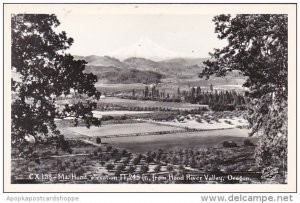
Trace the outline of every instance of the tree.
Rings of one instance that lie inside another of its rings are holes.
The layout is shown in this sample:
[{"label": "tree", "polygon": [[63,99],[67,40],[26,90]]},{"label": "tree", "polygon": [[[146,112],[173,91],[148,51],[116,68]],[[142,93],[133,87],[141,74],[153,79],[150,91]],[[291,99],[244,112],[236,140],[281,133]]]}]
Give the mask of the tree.
[{"label": "tree", "polygon": [[132,173],[135,172],[136,168],[134,166],[130,166],[127,171],[128,173]]},{"label": "tree", "polygon": [[91,112],[96,106],[95,101],[79,102],[72,105],[61,106],[57,107],[56,99],[68,95],[72,92],[99,100],[100,94],[96,89],[94,84],[97,80],[96,76],[92,74],[83,73],[86,62],[82,60],[74,60],[73,56],[64,52],[73,44],[73,39],[67,37],[65,32],[57,33],[54,30],[60,23],[55,15],[41,14],[15,14],[11,16],[12,38],[11,46],[12,54],[12,64],[11,69],[17,76],[12,78],[11,83],[11,87],[13,96],[11,117],[12,123],[12,146],[18,148],[21,152],[28,144],[25,137],[33,137],[36,143],[54,142],[64,149],[70,148],[69,147],[63,136],[57,128],[54,119],[69,116],[75,116],[75,125],[77,125],[79,120],[84,120],[88,128],[92,124],[98,125],[99,121]]},{"label": "tree", "polygon": [[141,174],[142,172],[143,174],[148,172],[149,171],[149,167],[145,165],[142,165],[140,170]]},{"label": "tree", "polygon": [[148,86],[145,86],[144,95],[145,98],[147,98],[149,93],[149,89]]},{"label": "tree", "polygon": [[133,163],[134,165],[138,165],[140,162],[141,161],[140,158],[137,157],[133,159]]},{"label": "tree", "polygon": [[124,159],[123,163],[125,166],[129,164],[130,160],[130,157],[128,157]]},{"label": "tree", "polygon": [[161,165],[159,164],[155,166],[154,171],[155,173],[159,173],[161,170]]},{"label": "tree", "polygon": [[122,171],[125,169],[125,165],[121,165],[123,164],[117,166],[117,170]]},{"label": "tree", "polygon": [[100,137],[96,137],[96,142],[97,144],[101,144],[101,138]]},{"label": "tree", "polygon": [[106,148],[106,151],[109,152],[112,150],[112,146],[108,145]]},{"label": "tree", "polygon": [[107,170],[110,171],[114,169],[115,165],[111,164],[107,164],[106,167]]},{"label": "tree", "polygon": [[177,92],[178,98],[181,94],[180,89],[180,87],[178,87]]},{"label": "tree", "polygon": [[167,165],[167,170],[170,172],[172,172],[174,169],[172,165]]},{"label": "tree", "polygon": [[250,136],[262,130],[263,134],[260,138],[259,145],[256,151],[256,155],[259,165],[266,167],[270,166],[279,167],[284,171],[286,170],[287,148],[287,98],[288,84],[287,80],[288,68],[287,54],[288,36],[287,25],[288,19],[287,15],[269,14],[260,14],[258,15],[236,15],[234,18],[229,15],[219,15],[214,17],[215,29],[219,39],[227,39],[228,45],[220,49],[215,49],[213,53],[210,53],[212,59],[205,62],[205,68],[200,75],[200,77],[215,75],[216,76],[224,76],[228,73],[234,71],[238,71],[247,78],[243,85],[249,89],[246,95],[250,98],[249,113],[249,122],[252,129]]},{"label": "tree", "polygon": [[153,161],[153,157],[150,155],[148,155],[145,160],[146,160],[146,161],[148,164],[152,162]]}]

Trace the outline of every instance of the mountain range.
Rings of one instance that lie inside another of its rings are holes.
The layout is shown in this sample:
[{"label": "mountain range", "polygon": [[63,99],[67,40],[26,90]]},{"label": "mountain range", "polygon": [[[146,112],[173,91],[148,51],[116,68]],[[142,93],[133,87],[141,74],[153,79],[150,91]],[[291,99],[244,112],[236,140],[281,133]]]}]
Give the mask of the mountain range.
[{"label": "mountain range", "polygon": [[[98,76],[98,79],[102,80],[106,79],[111,82],[115,82],[117,79],[116,78],[112,80],[112,75],[124,75],[128,74],[129,79],[131,76],[135,78],[134,75],[130,75],[129,73],[140,73],[141,76],[144,71],[145,75],[152,79],[147,80],[143,81],[146,83],[158,82],[159,78],[174,77],[184,78],[195,77],[200,73],[203,68],[203,61],[208,60],[205,58],[200,58],[196,59],[192,58],[176,58],[159,61],[155,61],[148,59],[144,58],[140,58],[134,57],[128,58],[122,61],[116,58],[108,56],[100,56],[92,55],[90,56],[75,56],[74,55],[75,59],[79,59],[87,61],[86,72],[91,72]],[[127,83],[130,83],[130,80],[125,79]],[[139,80],[138,81],[131,81],[133,82],[143,82]],[[123,82],[121,78],[119,82]]]},{"label": "mountain range", "polygon": [[[147,83],[145,84],[154,83],[158,83],[162,80],[167,83],[171,82],[178,83],[189,83],[192,81],[199,81],[198,75],[203,70],[204,66],[203,62],[210,58],[201,58],[189,57],[186,55],[177,53],[157,44],[151,40],[143,36],[139,41],[127,47],[119,49],[106,55],[74,56],[74,58],[84,60],[88,63],[86,67],[86,72],[94,73],[102,83]],[[229,79],[233,78],[240,78],[241,76],[234,72],[229,74]],[[214,79],[214,82],[222,81],[218,79]]]}]

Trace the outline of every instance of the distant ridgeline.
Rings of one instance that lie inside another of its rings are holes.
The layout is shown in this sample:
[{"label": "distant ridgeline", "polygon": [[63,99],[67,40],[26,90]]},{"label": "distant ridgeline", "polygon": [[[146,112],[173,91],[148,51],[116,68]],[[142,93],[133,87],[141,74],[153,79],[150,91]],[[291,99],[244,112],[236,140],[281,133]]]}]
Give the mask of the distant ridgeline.
[{"label": "distant ridgeline", "polygon": [[209,90],[203,91],[200,86],[194,87],[190,87],[188,91],[184,90],[182,92],[178,86],[177,94],[170,95],[164,91],[160,91],[155,84],[151,84],[153,85],[145,86],[145,90],[139,91],[132,89],[131,94],[127,94],[119,95],[119,97],[123,98],[139,100],[149,100],[171,102],[188,102],[193,104],[197,104],[208,105],[212,110],[219,111],[231,111],[237,109],[241,110],[245,110],[245,105],[247,101],[245,97],[243,92],[239,92],[234,90],[214,90],[212,84]]},{"label": "distant ridgeline", "polygon": [[164,75],[157,72],[151,71],[146,71],[134,69],[126,69],[109,66],[108,67],[102,66],[87,66],[88,69],[85,71],[97,75],[98,80],[105,80],[109,82],[110,83],[120,83],[124,84],[139,83],[151,84],[152,83],[159,83],[161,79],[165,77]]},{"label": "distant ridgeline", "polygon": [[97,75],[98,79],[104,81],[108,83],[122,83],[126,84],[135,83],[141,83],[146,84],[159,83],[161,79],[168,77],[183,78],[193,78],[198,75],[202,68],[202,62],[207,59],[203,58],[195,59],[187,59],[181,58],[159,61],[154,61],[144,58],[132,57],[122,61],[118,59],[112,57],[106,56],[75,56],[76,59],[82,59],[88,62],[86,67],[85,72],[90,73]]}]

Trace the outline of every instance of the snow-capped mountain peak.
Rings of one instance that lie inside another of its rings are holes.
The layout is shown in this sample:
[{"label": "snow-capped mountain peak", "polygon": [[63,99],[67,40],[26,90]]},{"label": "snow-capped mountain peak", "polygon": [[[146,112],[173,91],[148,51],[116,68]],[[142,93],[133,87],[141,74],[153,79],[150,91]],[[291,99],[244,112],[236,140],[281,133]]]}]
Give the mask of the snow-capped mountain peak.
[{"label": "snow-capped mountain peak", "polygon": [[116,50],[116,51],[109,53],[106,54],[106,55],[118,58],[119,59],[123,60],[127,58],[134,57],[140,57],[149,59],[157,61],[160,60],[174,58],[180,56],[175,52],[171,51],[159,45],[148,38],[146,37],[141,37],[137,42],[130,46]]}]

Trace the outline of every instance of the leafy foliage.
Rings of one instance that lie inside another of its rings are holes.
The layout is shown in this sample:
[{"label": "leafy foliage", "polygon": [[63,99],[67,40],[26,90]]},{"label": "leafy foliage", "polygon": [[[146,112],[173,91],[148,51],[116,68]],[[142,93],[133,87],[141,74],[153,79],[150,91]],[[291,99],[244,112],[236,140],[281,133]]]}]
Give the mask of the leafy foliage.
[{"label": "leafy foliage", "polygon": [[262,135],[260,141],[256,154],[258,163],[265,167],[275,165],[280,165],[285,170],[286,157],[287,151],[287,99],[288,83],[287,79],[288,69],[287,51],[288,39],[287,15],[264,15],[260,14],[258,15],[236,15],[234,18],[229,15],[219,15],[214,17],[215,29],[219,39],[227,39],[228,45],[220,49],[215,49],[214,53],[210,53],[212,59],[205,62],[206,67],[200,75],[200,77],[215,75],[218,76],[224,76],[228,73],[236,70],[248,78],[244,84],[249,90],[247,95],[251,100],[249,107],[249,121],[252,128],[252,134],[262,131]]},{"label": "leafy foliage", "polygon": [[12,77],[11,86],[13,97],[11,118],[12,120],[12,145],[22,150],[27,144],[26,137],[33,137],[36,142],[46,142],[53,141],[64,147],[68,147],[63,137],[57,128],[54,119],[58,117],[75,116],[77,125],[78,119],[85,120],[88,128],[91,124],[97,124],[98,120],[93,117],[91,111],[95,107],[95,103],[91,101],[85,103],[79,102],[73,106],[67,105],[64,107],[58,106],[55,101],[59,97],[63,97],[71,93],[84,95],[98,99],[100,94],[93,85],[98,79],[92,74],[83,73],[86,62],[82,60],[74,60],[73,56],[64,52],[73,44],[73,39],[67,37],[65,32],[57,33],[55,29],[60,23],[55,15],[41,14],[17,14],[11,16],[12,36],[11,48],[12,52],[12,71],[19,77]]}]

